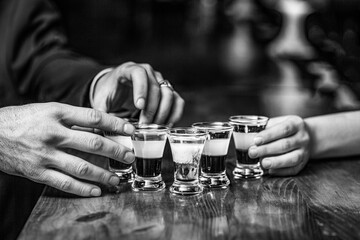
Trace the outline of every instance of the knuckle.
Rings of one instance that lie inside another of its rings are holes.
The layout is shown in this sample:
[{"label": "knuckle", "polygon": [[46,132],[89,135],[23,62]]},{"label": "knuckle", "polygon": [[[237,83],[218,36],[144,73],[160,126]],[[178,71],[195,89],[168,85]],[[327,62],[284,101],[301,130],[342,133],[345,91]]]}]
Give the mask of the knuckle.
[{"label": "knuckle", "polygon": [[138,74],[143,76],[147,76],[147,72],[145,68],[143,66],[135,65],[133,67],[133,72],[139,73]]},{"label": "knuckle", "polygon": [[100,111],[93,109],[89,109],[87,115],[88,113],[88,119],[91,124],[97,126],[101,123],[102,119],[102,115]]},{"label": "knuckle", "polygon": [[307,133],[303,134],[303,135],[300,142],[301,143],[306,146],[308,146],[308,145],[310,141],[310,137],[308,133]]},{"label": "knuckle", "polygon": [[41,133],[42,131],[41,137],[41,141],[47,144],[51,144],[58,143],[62,140],[61,132],[57,127],[51,124],[44,124],[41,128]]},{"label": "knuckle", "polygon": [[84,186],[83,186],[79,188],[79,195],[82,196],[86,196],[90,195],[90,192],[88,188]]},{"label": "knuckle", "polygon": [[26,176],[31,179],[42,181],[46,180],[44,179],[42,179],[42,175],[43,175],[38,169],[34,169],[32,168],[26,171]]},{"label": "knuckle", "polygon": [[135,62],[131,61],[129,61],[125,63],[124,62],[123,66],[130,66],[135,64]]},{"label": "knuckle", "polygon": [[33,175],[35,177],[33,178],[41,182],[47,182],[46,171],[45,169],[41,170],[37,170],[33,172],[37,172]]},{"label": "knuckle", "polygon": [[143,67],[148,70],[152,70],[152,66],[150,64],[146,63],[141,65],[143,66]]},{"label": "knuckle", "polygon": [[293,115],[295,116],[291,116],[290,119],[290,123],[291,121],[292,125],[299,127],[297,128],[303,128],[305,124],[303,119],[301,117],[297,116]]},{"label": "knuckle", "polygon": [[291,162],[292,166],[294,166],[298,165],[301,159],[301,158],[300,154],[296,154],[292,159],[291,157]]},{"label": "knuckle", "polygon": [[102,184],[103,183],[107,184],[110,177],[108,173],[106,172],[104,172],[100,174],[99,180]]},{"label": "knuckle", "polygon": [[180,97],[180,99],[178,101],[179,105],[183,107],[185,106],[185,100],[184,99]]},{"label": "knuckle", "polygon": [[45,108],[47,108],[48,109],[50,113],[54,113],[61,112],[63,108],[62,106],[63,106],[62,104],[55,102],[49,102],[44,104]]},{"label": "knuckle", "polygon": [[120,147],[116,147],[118,148],[115,148],[113,152],[113,156],[117,159],[122,159],[124,156],[124,152]]},{"label": "knuckle", "polygon": [[99,151],[101,150],[103,146],[103,142],[101,138],[99,137],[101,136],[97,136],[92,138],[89,140],[89,145],[90,149],[91,149],[95,151]]},{"label": "knuckle", "polygon": [[288,151],[291,147],[291,143],[290,140],[285,140],[282,146],[282,151],[284,152]]},{"label": "knuckle", "polygon": [[59,189],[64,191],[68,191],[72,188],[71,187],[72,184],[70,180],[66,179],[67,180],[63,180],[59,181],[57,185]]},{"label": "knuckle", "polygon": [[80,176],[84,176],[88,174],[89,172],[89,165],[86,163],[83,163],[79,164],[76,170],[76,174]]},{"label": "knuckle", "polygon": [[292,130],[292,125],[288,124],[287,124],[284,126],[283,133],[285,136],[289,136],[291,134]]}]

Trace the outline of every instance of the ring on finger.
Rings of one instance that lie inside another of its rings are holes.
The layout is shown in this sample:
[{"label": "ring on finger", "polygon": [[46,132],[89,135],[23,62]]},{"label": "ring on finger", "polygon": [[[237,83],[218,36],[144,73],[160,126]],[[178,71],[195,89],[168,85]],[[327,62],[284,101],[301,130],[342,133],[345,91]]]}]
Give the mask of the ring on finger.
[{"label": "ring on finger", "polygon": [[169,81],[165,80],[163,80],[159,82],[159,86],[162,87],[168,87],[171,91],[175,91],[174,90],[172,86]]}]

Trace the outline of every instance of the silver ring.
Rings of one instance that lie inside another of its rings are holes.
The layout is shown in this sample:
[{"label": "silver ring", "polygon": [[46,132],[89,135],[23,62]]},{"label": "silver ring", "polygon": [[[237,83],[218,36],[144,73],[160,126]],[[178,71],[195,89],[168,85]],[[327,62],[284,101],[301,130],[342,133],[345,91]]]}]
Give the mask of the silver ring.
[{"label": "silver ring", "polygon": [[171,90],[174,91],[173,87],[172,86],[169,81],[165,80],[163,80],[159,82],[159,86],[162,87],[167,87]]}]

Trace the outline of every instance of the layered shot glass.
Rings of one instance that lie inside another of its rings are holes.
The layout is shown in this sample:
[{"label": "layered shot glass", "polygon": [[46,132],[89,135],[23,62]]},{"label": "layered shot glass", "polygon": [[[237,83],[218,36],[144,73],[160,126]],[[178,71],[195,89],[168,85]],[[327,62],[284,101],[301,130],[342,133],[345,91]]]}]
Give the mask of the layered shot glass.
[{"label": "layered shot glass", "polygon": [[161,172],[161,164],[162,162],[164,149],[167,137],[167,129],[164,125],[150,124],[136,124],[135,127],[135,132],[132,138],[133,148],[134,146],[135,160],[134,166],[135,174],[135,178],[132,184],[132,189],[135,191],[159,191],[165,189],[165,184],[162,179]]},{"label": "layered shot glass", "polygon": [[181,195],[193,195],[201,193],[203,190],[203,188],[199,182],[199,169],[201,154],[203,150],[204,144],[208,136],[207,132],[194,128],[173,128],[168,131],[168,137],[172,153],[174,164],[175,162],[174,182],[170,188],[170,192]]},{"label": "layered shot glass", "polygon": [[257,133],[265,129],[269,118],[263,116],[243,115],[239,115],[237,116],[231,116],[229,120],[230,120],[230,124],[234,127],[233,134],[234,141],[236,150],[237,161],[236,166],[233,172],[235,179],[248,178],[259,178],[263,175],[263,171],[260,165],[260,158],[249,158],[248,151],[251,146],[254,145],[254,138]]},{"label": "layered shot glass", "polygon": [[202,154],[200,164],[201,168],[200,183],[206,187],[213,188],[226,188],[231,183],[226,175],[226,160],[228,152],[229,144],[233,128],[229,123],[225,122],[200,122],[198,123],[194,123],[192,126],[198,129],[208,132],[209,136],[208,140],[206,140]]},{"label": "layered shot glass", "polygon": [[[133,169],[132,164],[123,163],[110,158],[109,159],[109,170],[113,172],[117,175],[118,175],[120,179],[120,183],[128,182],[132,182],[134,178],[134,173]],[[109,139],[132,150],[133,150],[133,146],[131,136],[119,134],[111,132],[104,132],[104,136]],[[138,120],[134,119],[126,119],[125,117],[124,121],[125,120],[132,124],[136,124]]]}]

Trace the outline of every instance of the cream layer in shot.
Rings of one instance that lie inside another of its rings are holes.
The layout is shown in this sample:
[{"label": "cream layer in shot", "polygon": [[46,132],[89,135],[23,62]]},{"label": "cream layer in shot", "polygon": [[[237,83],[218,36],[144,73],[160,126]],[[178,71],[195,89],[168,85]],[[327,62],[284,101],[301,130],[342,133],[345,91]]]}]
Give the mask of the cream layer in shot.
[{"label": "cream layer in shot", "polygon": [[230,139],[214,139],[210,140],[207,140],[204,147],[202,154],[204,155],[211,156],[222,156],[227,155],[229,143]]},{"label": "cream layer in shot", "polygon": [[149,159],[149,158],[153,159],[158,158],[162,158],[166,141],[162,140],[163,141],[134,141],[132,142],[134,147],[135,156],[140,158],[144,158]]},{"label": "cream layer in shot", "polygon": [[247,133],[233,132],[234,140],[236,149],[245,150],[247,151],[250,147],[254,145],[254,140],[255,136],[259,133]]},{"label": "cream layer in shot", "polygon": [[171,145],[172,154],[173,158],[173,161],[180,164],[193,164],[194,162],[194,158],[198,160],[200,160],[201,153],[203,149],[204,144],[194,144],[174,143],[170,143]]}]

